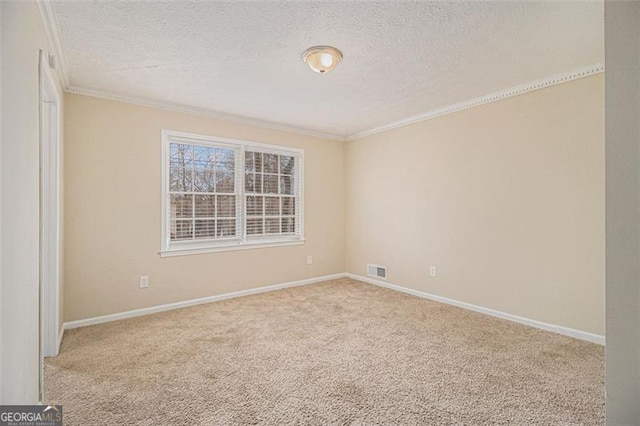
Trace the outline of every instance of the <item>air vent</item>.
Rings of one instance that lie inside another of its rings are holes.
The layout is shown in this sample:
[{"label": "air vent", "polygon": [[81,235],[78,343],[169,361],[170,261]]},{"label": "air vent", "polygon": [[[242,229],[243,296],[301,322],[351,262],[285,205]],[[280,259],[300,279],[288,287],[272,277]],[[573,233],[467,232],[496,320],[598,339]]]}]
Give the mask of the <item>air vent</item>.
[{"label": "air vent", "polygon": [[386,279],[387,275],[386,267],[372,264],[368,264],[367,267],[367,274],[370,276],[378,278]]}]

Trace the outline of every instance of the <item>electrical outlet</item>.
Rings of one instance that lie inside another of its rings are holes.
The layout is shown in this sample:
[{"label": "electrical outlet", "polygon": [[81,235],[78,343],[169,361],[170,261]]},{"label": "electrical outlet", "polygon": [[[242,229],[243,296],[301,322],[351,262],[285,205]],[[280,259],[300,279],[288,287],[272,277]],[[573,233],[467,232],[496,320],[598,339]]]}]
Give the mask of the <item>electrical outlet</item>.
[{"label": "electrical outlet", "polygon": [[437,270],[435,266],[431,265],[429,269],[429,275],[432,277],[436,277],[437,275]]},{"label": "electrical outlet", "polygon": [[312,256],[307,256],[307,265],[311,265],[313,263],[313,259]]},{"label": "electrical outlet", "polygon": [[149,276],[145,276],[147,275],[143,276],[140,276],[139,281],[139,287],[142,288],[148,288],[149,286]]}]

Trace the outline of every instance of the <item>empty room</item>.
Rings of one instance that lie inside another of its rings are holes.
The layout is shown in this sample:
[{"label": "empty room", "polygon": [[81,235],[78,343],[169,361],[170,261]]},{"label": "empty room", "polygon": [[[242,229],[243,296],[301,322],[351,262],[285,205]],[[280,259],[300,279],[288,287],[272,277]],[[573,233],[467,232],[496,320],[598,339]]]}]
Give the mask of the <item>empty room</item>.
[{"label": "empty room", "polygon": [[497,424],[640,425],[640,221],[640,2],[480,1],[117,1],[0,1],[1,84],[0,219],[0,424],[68,425],[369,424],[402,425]]}]

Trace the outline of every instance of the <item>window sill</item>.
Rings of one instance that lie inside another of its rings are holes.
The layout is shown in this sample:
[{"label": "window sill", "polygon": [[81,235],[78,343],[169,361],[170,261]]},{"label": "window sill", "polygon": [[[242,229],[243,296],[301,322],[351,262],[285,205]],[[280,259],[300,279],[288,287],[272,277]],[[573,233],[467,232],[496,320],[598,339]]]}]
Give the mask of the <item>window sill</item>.
[{"label": "window sill", "polygon": [[188,247],[168,249],[160,251],[159,253],[161,257],[169,257],[191,255],[221,252],[245,250],[289,246],[302,245],[306,242],[302,239],[300,240],[274,241],[253,242],[242,244],[234,244],[210,247]]}]

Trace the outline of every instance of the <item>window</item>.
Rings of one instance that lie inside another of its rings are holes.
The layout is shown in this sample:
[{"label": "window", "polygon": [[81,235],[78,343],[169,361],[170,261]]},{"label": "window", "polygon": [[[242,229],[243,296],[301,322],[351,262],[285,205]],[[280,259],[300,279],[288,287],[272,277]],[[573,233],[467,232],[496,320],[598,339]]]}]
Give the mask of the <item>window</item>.
[{"label": "window", "polygon": [[234,140],[163,131],[163,255],[194,253],[267,246],[303,243],[302,186],[303,151],[294,149]]}]

